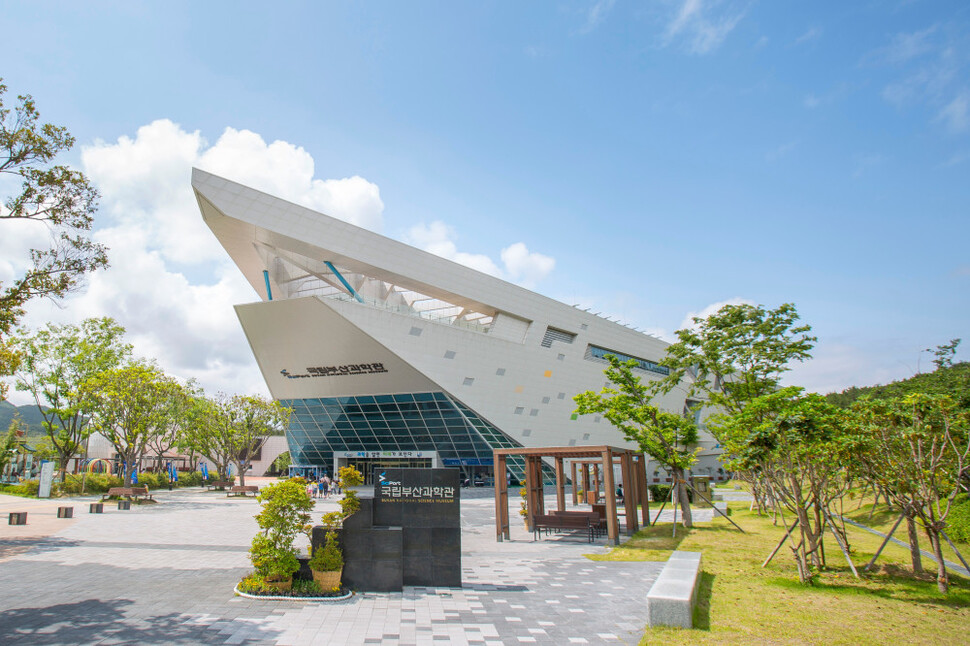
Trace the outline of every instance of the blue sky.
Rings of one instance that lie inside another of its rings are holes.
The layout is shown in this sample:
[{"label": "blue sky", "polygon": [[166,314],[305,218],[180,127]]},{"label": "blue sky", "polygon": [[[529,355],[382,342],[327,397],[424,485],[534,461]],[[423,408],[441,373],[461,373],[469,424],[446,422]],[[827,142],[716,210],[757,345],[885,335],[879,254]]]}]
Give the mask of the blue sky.
[{"label": "blue sky", "polygon": [[[822,391],[899,379],[930,365],[925,349],[970,334],[970,6],[958,1],[815,2],[689,1],[601,2],[364,3],[106,2],[0,2],[5,41],[0,73],[12,94],[31,92],[47,120],[68,126],[80,144],[67,159],[96,178],[104,197],[98,228],[118,248],[115,272],[151,257],[158,271],[205,303],[216,289],[226,303],[250,300],[217,252],[186,258],[153,238],[168,222],[200,219],[185,195],[188,164],[229,144],[225,129],[256,135],[266,145],[244,170],[225,160],[213,170],[247,179],[274,188],[293,160],[312,160],[312,179],[360,178],[356,186],[328,184],[334,214],[496,273],[566,302],[581,304],[667,338],[692,314],[733,299],[774,306],[791,301],[820,337],[815,360],[793,370],[791,381]],[[241,334],[232,329],[221,354],[173,353],[154,327],[160,317],[215,333],[236,324],[231,312],[193,311],[173,294],[170,313],[145,316],[134,284],[98,278],[90,291],[62,310],[32,307],[30,324],[109,312],[130,328],[141,351],[159,356],[164,367],[218,389],[263,388]],[[501,252],[518,242],[527,248],[519,264],[504,262]],[[173,224],[183,240],[206,233]],[[211,347],[211,338],[199,333],[198,347]]]}]

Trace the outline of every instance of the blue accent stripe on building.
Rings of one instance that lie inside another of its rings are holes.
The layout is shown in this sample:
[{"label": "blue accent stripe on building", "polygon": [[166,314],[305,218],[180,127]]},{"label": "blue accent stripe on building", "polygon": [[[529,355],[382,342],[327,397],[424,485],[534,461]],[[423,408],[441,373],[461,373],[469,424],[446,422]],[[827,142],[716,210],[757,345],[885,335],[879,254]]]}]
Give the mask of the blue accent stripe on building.
[{"label": "blue accent stripe on building", "polygon": [[363,303],[364,301],[349,283],[338,271],[331,262],[325,261],[326,266],[330,269],[349,292],[358,302]]},{"label": "blue accent stripe on building", "polygon": [[267,297],[269,301],[273,300],[268,271],[264,269],[263,274],[265,282]]}]

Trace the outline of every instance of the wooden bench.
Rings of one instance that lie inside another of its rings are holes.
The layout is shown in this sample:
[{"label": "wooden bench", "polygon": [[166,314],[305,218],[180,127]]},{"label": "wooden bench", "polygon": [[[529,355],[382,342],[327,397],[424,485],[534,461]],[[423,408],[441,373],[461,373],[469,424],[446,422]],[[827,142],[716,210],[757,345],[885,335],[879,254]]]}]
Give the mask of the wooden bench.
[{"label": "wooden bench", "polygon": [[244,496],[251,494],[255,497],[259,492],[258,486],[248,485],[246,486],[231,486],[230,490],[227,494],[227,497],[232,496]]},{"label": "wooden bench", "polygon": [[106,500],[112,497],[125,497],[129,499],[137,500],[140,498],[151,500],[153,499],[147,487],[114,487],[109,489],[107,493],[103,494],[102,500]]},{"label": "wooden bench", "polygon": [[605,535],[607,531],[607,524],[605,518],[595,511],[552,511],[549,515],[558,516],[562,516],[585,517],[589,518],[590,523],[596,535]]},{"label": "wooden bench", "polygon": [[206,484],[207,490],[212,490],[216,489],[223,490],[228,487],[232,487],[232,482],[226,481],[216,481]]},{"label": "wooden bench", "polygon": [[693,610],[696,603],[701,577],[701,552],[674,551],[648,593],[647,598],[648,626],[674,626],[688,628],[693,628]]},{"label": "wooden bench", "polygon": [[554,530],[558,533],[564,531],[581,531],[586,533],[589,543],[594,540],[595,530],[590,521],[590,518],[586,515],[579,516],[575,515],[553,515],[537,515],[533,517],[533,531],[535,540],[541,537],[542,530],[545,530],[547,534]]}]

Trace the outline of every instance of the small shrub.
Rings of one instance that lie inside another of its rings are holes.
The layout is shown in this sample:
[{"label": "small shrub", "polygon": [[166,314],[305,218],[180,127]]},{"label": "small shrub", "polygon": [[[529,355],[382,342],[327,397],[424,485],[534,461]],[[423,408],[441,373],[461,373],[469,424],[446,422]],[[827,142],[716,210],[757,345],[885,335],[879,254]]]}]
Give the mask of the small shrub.
[{"label": "small shrub", "polygon": [[363,484],[363,476],[354,466],[347,466],[345,467],[341,467],[338,471],[338,477],[340,488],[345,489],[351,487],[359,486]]},{"label": "small shrub", "polygon": [[204,479],[202,473],[198,470],[193,472],[179,472],[178,476],[179,478],[177,485],[181,487],[195,487],[202,486]]},{"label": "small shrub", "polygon": [[652,500],[657,502],[669,500],[671,487],[670,485],[660,485],[654,484],[648,486]]},{"label": "small shrub", "polygon": [[315,550],[312,557],[309,562],[309,567],[313,570],[321,572],[331,572],[343,569],[344,562],[341,550],[339,546],[336,532],[330,530],[327,534],[324,546]]}]

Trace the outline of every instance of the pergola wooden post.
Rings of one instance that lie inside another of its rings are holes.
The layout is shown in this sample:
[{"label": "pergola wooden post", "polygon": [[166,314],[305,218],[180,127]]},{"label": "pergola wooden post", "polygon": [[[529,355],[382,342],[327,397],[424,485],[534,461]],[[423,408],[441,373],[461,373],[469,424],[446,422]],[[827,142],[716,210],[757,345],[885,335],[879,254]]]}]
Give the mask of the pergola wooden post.
[{"label": "pergola wooden post", "polygon": [[518,456],[525,460],[527,523],[531,530],[535,515],[544,515],[544,498],[542,475],[542,458],[553,458],[555,467],[557,492],[557,505],[560,511],[564,511],[565,503],[563,459],[588,458],[579,462],[585,485],[589,475],[588,467],[593,466],[597,492],[603,481],[608,540],[618,545],[620,524],[617,516],[616,489],[613,464],[618,463],[621,469],[621,476],[628,500],[625,527],[628,534],[634,533],[639,527],[636,515],[637,502],[641,500],[642,487],[637,484],[638,479],[634,471],[635,451],[607,446],[585,447],[507,448],[493,451],[497,479],[496,486],[496,533],[498,541],[509,540],[508,503],[508,494],[504,479],[497,476],[504,473],[507,457]]},{"label": "pergola wooden post", "polygon": [[595,489],[594,490],[595,492],[594,501],[598,501],[601,481],[600,474],[600,468],[598,464],[593,464],[594,485]]},{"label": "pergola wooden post", "polygon": [[494,456],[495,490],[495,501],[497,541],[510,540],[510,531],[508,505],[508,484],[506,476],[506,456]]},{"label": "pergola wooden post", "polygon": [[579,488],[577,478],[577,461],[571,461],[572,489],[572,500],[574,506],[578,505],[578,490]]},{"label": "pergola wooden post", "polygon": [[615,544],[619,544],[619,531],[617,513],[616,495],[613,470],[613,455],[610,447],[606,447],[603,453],[602,461],[604,478],[605,498],[607,517],[607,526],[608,538]]},{"label": "pergola wooden post", "polygon": [[563,458],[558,455],[555,459],[556,488],[557,490],[557,511],[565,511],[564,471]]},{"label": "pergola wooden post", "polygon": [[583,504],[588,503],[589,495],[588,497],[591,482],[589,469],[589,465],[585,462],[580,462],[582,472],[583,494]]},{"label": "pergola wooden post", "polygon": [[624,508],[625,512],[627,533],[631,534],[639,530],[637,515],[638,492],[634,482],[633,463],[631,454],[625,454],[620,457],[621,463],[621,476],[623,485],[624,497]]},{"label": "pergola wooden post", "polygon": [[636,456],[634,467],[634,472],[637,477],[637,483],[638,499],[641,505],[642,526],[646,527],[650,526],[649,498],[646,469],[646,457],[642,453]]}]

